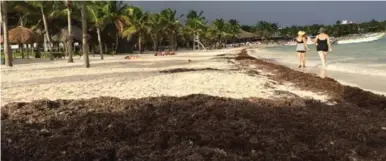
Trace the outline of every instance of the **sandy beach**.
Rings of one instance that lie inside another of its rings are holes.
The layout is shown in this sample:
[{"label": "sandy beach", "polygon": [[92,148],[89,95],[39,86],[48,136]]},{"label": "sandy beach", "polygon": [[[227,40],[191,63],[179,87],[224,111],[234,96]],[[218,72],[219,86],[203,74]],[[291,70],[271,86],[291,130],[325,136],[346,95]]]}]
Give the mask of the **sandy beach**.
[{"label": "sandy beach", "polygon": [[[305,98],[310,98],[322,101],[328,101],[328,96],[322,93],[315,93],[299,89],[286,82],[279,84],[275,81],[268,78],[268,71],[262,71],[252,66],[239,69],[236,62],[228,61],[224,59],[219,59],[218,55],[225,54],[229,56],[235,56],[242,49],[228,49],[224,50],[201,52],[185,52],[175,56],[156,57],[151,55],[140,55],[138,59],[128,60],[123,58],[127,55],[123,55],[106,57],[107,60],[102,61],[92,57],[92,67],[88,69],[83,68],[80,58],[70,65],[66,60],[58,60],[54,62],[31,63],[18,65],[10,69],[2,68],[1,91],[1,106],[11,102],[30,101],[44,99],[70,99],[89,98],[103,96],[110,96],[124,99],[135,98],[165,96],[183,96],[191,94],[209,94],[215,96],[237,98],[247,98],[251,97],[266,98],[275,98],[275,91],[283,91],[290,92]],[[174,72],[166,73],[162,71],[175,70],[176,69],[191,69],[197,71],[183,72]],[[252,76],[245,74],[251,71],[262,73],[258,76]]]},{"label": "sandy beach", "polygon": [[64,59],[53,62],[27,63],[10,68],[2,68],[2,114],[2,159],[7,160],[96,160],[185,160],[193,161],[216,160],[265,160],[269,161],[286,160],[311,160],[315,161],[342,160],[384,161],[386,157],[386,97],[369,92],[356,87],[346,86],[330,78],[322,78],[312,73],[305,73],[261,59],[253,58],[247,50],[232,49],[214,51],[183,53],[174,56],[156,57],[149,55],[141,55],[137,60],[125,60],[124,55],[108,57],[103,61],[92,58],[92,67],[88,69],[83,68],[81,60],[77,59],[75,63],[69,65]]}]

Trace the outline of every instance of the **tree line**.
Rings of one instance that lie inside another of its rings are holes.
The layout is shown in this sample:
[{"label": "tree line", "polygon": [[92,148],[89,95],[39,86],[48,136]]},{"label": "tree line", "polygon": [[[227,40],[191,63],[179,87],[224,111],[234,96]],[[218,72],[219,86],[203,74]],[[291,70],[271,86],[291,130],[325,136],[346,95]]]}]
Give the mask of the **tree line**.
[{"label": "tree line", "polygon": [[[241,30],[257,34],[258,39],[265,41],[277,36],[286,37],[295,37],[298,31],[302,30],[306,32],[310,35],[316,34],[320,27],[325,27],[334,36],[341,36],[359,33],[385,31],[386,27],[386,22],[373,20],[366,23],[342,25],[338,24],[325,26],[326,25],[295,26],[280,28],[278,24],[265,21],[260,21],[254,25],[242,25],[235,19],[226,20],[221,18],[216,19],[210,23],[204,15],[202,11],[191,10],[185,14],[177,14],[175,9],[167,8],[158,13],[147,12],[140,8],[120,1],[76,1],[64,0],[62,1],[1,1],[2,15],[2,30],[7,30],[12,27],[21,26],[35,30],[40,29],[40,36],[44,38],[44,42],[48,44],[50,58],[53,59],[51,45],[55,43],[54,36],[65,28],[69,35],[63,42],[65,45],[68,62],[73,62],[73,45],[75,40],[82,45],[82,51],[85,62],[85,66],[89,68],[88,55],[88,51],[100,54],[100,58],[103,59],[103,55],[107,53],[115,54],[121,52],[128,52],[137,51],[141,53],[146,50],[151,50],[155,51],[164,50],[177,50],[180,48],[197,48],[194,43],[195,38],[199,37],[200,42],[211,49],[222,48],[228,43],[237,41],[237,36]],[[6,36],[7,32],[3,32],[5,60],[6,65],[12,66],[12,54],[9,48]],[[77,35],[71,34],[75,25],[83,30],[81,39],[74,39]]]},{"label": "tree line", "polygon": [[329,25],[317,24],[301,26],[295,26],[297,25],[287,27],[279,28],[277,23],[273,23],[262,21],[259,22],[255,25],[242,25],[241,28],[246,31],[251,32],[256,32],[261,31],[261,24],[265,24],[263,25],[266,26],[264,31],[271,31],[264,36],[273,36],[288,37],[292,38],[297,36],[298,31],[305,31],[309,35],[317,35],[320,28],[325,28],[330,35],[336,37],[340,37],[349,35],[354,34],[361,34],[375,32],[382,32],[386,31],[386,20],[381,21],[377,21],[373,19],[373,20],[366,22],[359,23],[341,24],[341,21],[336,21],[335,25]]}]

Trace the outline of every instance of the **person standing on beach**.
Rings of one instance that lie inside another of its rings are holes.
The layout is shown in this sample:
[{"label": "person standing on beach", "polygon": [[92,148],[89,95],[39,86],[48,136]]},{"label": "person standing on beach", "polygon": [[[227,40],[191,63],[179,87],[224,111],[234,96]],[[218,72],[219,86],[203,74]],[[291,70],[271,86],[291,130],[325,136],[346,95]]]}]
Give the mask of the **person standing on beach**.
[{"label": "person standing on beach", "polygon": [[320,28],[319,33],[316,37],[314,41],[314,42],[316,46],[317,51],[320,57],[323,67],[326,67],[326,60],[327,52],[332,51],[332,50],[329,37],[324,28]]},{"label": "person standing on beach", "polygon": [[304,37],[305,33],[306,32],[300,31],[298,32],[298,36],[296,37],[297,47],[296,46],[297,56],[299,61],[299,65],[298,68],[302,68],[301,67],[305,68],[305,58],[306,50],[310,50],[309,49],[306,42],[307,42],[307,40],[305,36]]}]

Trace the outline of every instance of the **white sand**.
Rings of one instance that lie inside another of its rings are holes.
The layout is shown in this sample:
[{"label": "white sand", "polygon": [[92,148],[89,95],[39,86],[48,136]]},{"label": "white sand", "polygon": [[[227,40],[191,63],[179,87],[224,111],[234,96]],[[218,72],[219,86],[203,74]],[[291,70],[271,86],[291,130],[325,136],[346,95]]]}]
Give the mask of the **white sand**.
[{"label": "white sand", "polygon": [[[213,59],[214,56],[220,54],[237,54],[241,49],[226,49],[222,50],[199,52],[191,52],[179,53],[175,56],[156,57],[151,55],[140,55],[140,59],[132,60],[125,60],[123,55],[117,56],[106,56],[105,60],[99,60],[98,57],[91,57],[91,69],[84,68],[82,60],[77,57],[75,59],[75,63],[69,63],[65,60],[59,60],[52,62],[46,61],[38,63],[32,59],[29,63],[24,60],[16,61],[14,67],[10,68],[1,66],[1,105],[12,102],[29,101],[46,98],[51,99],[71,99],[88,98],[102,96],[110,96],[122,98],[136,98],[165,95],[168,96],[181,96],[198,93],[219,96],[237,98],[246,98],[251,97],[270,98],[274,99],[278,97],[273,94],[275,90],[287,91],[295,94],[301,97],[325,101],[329,98],[323,94],[300,90],[289,83],[280,85],[264,76],[268,72],[260,71],[264,75],[253,76],[249,76],[243,71],[228,70],[235,69],[235,65],[227,62],[227,60]],[[174,73],[161,73],[158,71],[178,68],[193,68],[197,69],[208,68],[222,69],[219,71],[208,70]],[[189,58],[192,62],[188,63]]]}]

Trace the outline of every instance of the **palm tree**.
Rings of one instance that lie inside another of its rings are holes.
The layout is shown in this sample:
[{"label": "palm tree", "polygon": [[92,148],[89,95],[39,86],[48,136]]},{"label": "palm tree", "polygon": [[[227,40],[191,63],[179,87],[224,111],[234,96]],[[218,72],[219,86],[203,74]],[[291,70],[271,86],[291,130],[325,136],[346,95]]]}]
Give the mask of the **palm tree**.
[{"label": "palm tree", "polygon": [[26,21],[30,18],[40,17],[38,15],[40,14],[37,9],[33,6],[31,6],[29,2],[23,1],[15,1],[7,4],[8,8],[12,10],[10,11],[14,11],[19,18],[19,25],[23,27],[28,22]]},{"label": "palm tree", "polygon": [[8,48],[10,47],[8,41],[8,22],[7,1],[0,1],[3,3],[1,4],[2,10],[2,22],[3,36],[3,43],[4,53],[5,61],[5,65],[11,67],[13,66],[12,59],[12,51]]},{"label": "palm tree", "polygon": [[65,5],[67,8],[67,13],[68,29],[68,34],[67,47],[68,57],[69,55],[68,62],[70,63],[74,62],[73,57],[72,47],[73,43],[72,28],[71,18],[72,12],[72,1],[68,0],[65,0]]},{"label": "palm tree", "polygon": [[176,14],[176,10],[173,10],[169,8],[162,10],[160,16],[161,14],[161,19],[164,21],[166,32],[168,32],[170,36],[170,45],[172,49],[176,50],[177,46],[177,39],[176,37],[180,27],[181,27],[179,20],[184,15],[180,15],[177,19]]},{"label": "palm tree", "polygon": [[83,55],[85,63],[85,67],[88,68],[90,67],[88,51],[87,33],[88,30],[87,25],[87,20],[86,3],[88,2],[80,2],[81,4],[81,8],[82,26],[82,47]]},{"label": "palm tree", "polygon": [[259,34],[261,36],[262,40],[266,40],[268,39],[278,31],[278,25],[276,23],[272,23],[265,21],[259,21],[256,25],[256,30],[257,34]]},{"label": "palm tree", "polygon": [[230,37],[230,25],[221,18],[222,19],[217,19],[212,22],[212,24],[209,29],[209,35],[214,39],[221,44],[221,48],[223,43],[227,44],[226,43],[226,39],[229,35]]},{"label": "palm tree", "polygon": [[123,37],[123,35],[122,35],[124,30],[125,20],[128,19],[127,11],[128,9],[128,5],[124,3],[122,2],[124,1],[107,1],[107,3],[106,8],[103,9],[107,10],[103,13],[109,13],[109,17],[112,22],[113,22],[117,32],[116,35],[115,49],[113,53],[114,54],[116,53],[118,48],[119,42],[119,37]]},{"label": "palm tree", "polygon": [[254,31],[254,26],[246,25],[242,25],[240,28],[245,31],[250,32],[254,32],[253,29]]},{"label": "palm tree", "polygon": [[230,19],[228,22],[230,29],[230,34],[233,40],[235,40],[236,37],[240,32],[241,27],[239,23],[236,19]]},{"label": "palm tree", "polygon": [[154,13],[156,14],[150,14],[149,17],[149,34],[153,42],[153,50],[158,50],[158,46],[161,36],[160,38],[161,33],[165,28],[166,25],[165,25],[163,20],[162,19],[160,14]]},{"label": "palm tree", "polygon": [[[2,1],[0,1],[0,10],[1,8],[0,13],[0,46],[3,42],[3,39],[4,37],[2,33],[4,32],[2,32],[3,30],[2,31],[3,23],[3,16],[2,14],[3,10],[2,5]],[[0,61],[3,66],[5,64],[5,60],[5,58],[4,60],[5,53],[3,57],[1,54],[1,52],[0,55],[1,59]],[[3,48],[4,49],[2,45],[0,50],[0,53]]]},{"label": "palm tree", "polygon": [[201,15],[203,15],[203,11],[200,11],[200,13],[198,13],[194,10],[191,10],[187,15],[187,19],[185,25],[185,31],[191,35],[193,35],[193,48],[195,51],[196,47],[196,40],[195,40],[198,35],[202,34],[206,27],[205,25],[206,23],[206,18]]},{"label": "palm tree", "polygon": [[98,40],[99,46],[99,50],[102,61],[103,59],[103,51],[101,35],[101,31],[109,21],[111,16],[109,12],[109,7],[106,2],[102,1],[95,1],[91,4],[93,5],[87,5],[87,9],[89,13],[90,17],[89,15],[90,20],[94,25],[97,31]]},{"label": "palm tree", "polygon": [[131,7],[127,9],[128,18],[125,18],[125,24],[126,26],[123,31],[122,36],[129,39],[135,34],[137,35],[138,39],[138,44],[137,42],[139,53],[140,55],[142,51],[142,42],[145,35],[149,29],[149,20],[148,22],[149,14],[147,13],[142,11],[140,8],[136,7]]},{"label": "palm tree", "polygon": [[[50,60],[53,60],[54,58],[52,52],[52,48],[51,46],[52,42],[50,34],[48,27],[47,19],[46,14],[46,8],[51,9],[49,8],[53,8],[53,3],[48,1],[43,3],[43,1],[28,1],[29,4],[33,6],[38,8],[42,17],[44,28],[44,30],[45,34],[44,34],[46,41],[44,42],[48,42],[48,45],[47,45],[49,49]],[[50,10],[49,13],[51,12],[52,14],[52,10]]]}]

